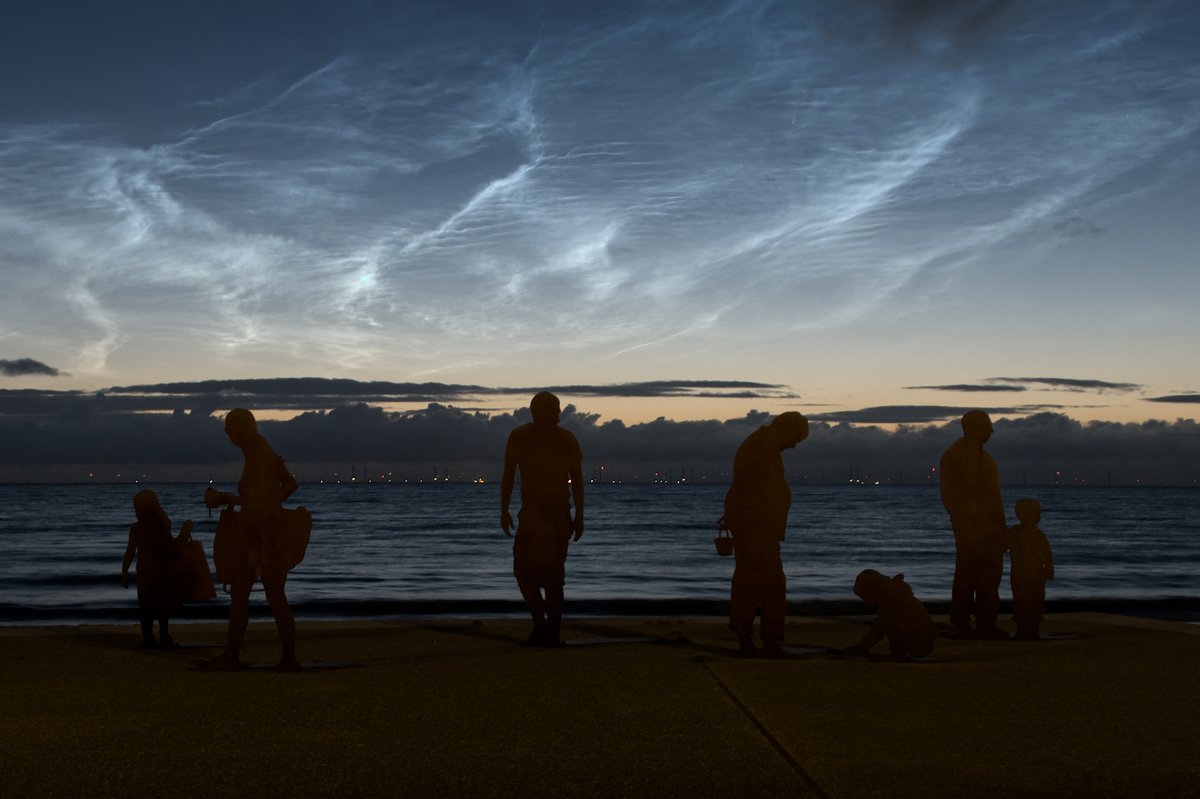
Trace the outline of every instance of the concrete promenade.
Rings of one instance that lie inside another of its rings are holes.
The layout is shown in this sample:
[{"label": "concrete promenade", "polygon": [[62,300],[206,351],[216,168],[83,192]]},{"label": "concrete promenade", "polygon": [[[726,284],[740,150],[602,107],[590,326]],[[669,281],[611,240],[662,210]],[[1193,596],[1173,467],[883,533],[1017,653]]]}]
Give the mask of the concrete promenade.
[{"label": "concrete promenade", "polygon": [[[935,663],[836,658],[821,651],[786,661],[739,660],[722,619],[567,619],[568,645],[553,650],[521,647],[527,624],[510,620],[299,623],[300,659],[357,664],[284,675],[258,669],[228,675],[197,672],[194,663],[216,654],[224,631],[220,625],[178,625],[174,637],[186,646],[170,652],[139,652],[137,627],[0,628],[0,790],[6,796],[168,796],[172,797],[439,796],[753,797],[758,796],[1200,796],[1200,627],[1092,614],[1050,616],[1043,630],[1079,636],[1033,643],[938,640]],[[856,641],[865,630],[862,618],[792,618],[784,642],[791,648],[841,647]],[[271,624],[252,624],[243,658],[269,664],[279,653]]]}]

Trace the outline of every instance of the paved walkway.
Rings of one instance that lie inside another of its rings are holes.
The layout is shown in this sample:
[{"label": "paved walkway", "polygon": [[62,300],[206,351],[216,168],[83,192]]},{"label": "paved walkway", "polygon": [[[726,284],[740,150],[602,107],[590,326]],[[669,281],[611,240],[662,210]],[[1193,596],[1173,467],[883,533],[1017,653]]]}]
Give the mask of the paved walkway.
[{"label": "paved walkway", "polygon": [[[192,646],[166,653],[138,651],[136,627],[0,628],[0,783],[6,796],[504,796],[1180,796],[1200,795],[1200,628],[1077,613],[1051,618],[1044,629],[1081,636],[1035,643],[939,640],[935,662],[909,663],[834,658],[818,650],[853,643],[865,630],[860,619],[793,619],[785,643],[819,651],[787,662],[734,658],[732,636],[719,620],[577,620],[563,632],[573,643],[552,651],[521,647],[526,625],[513,621],[300,623],[300,655],[307,660],[358,664],[297,674],[196,672],[194,662],[219,650]],[[264,663],[278,655],[272,626],[254,624],[243,656]],[[214,625],[179,625],[176,639],[192,644],[218,644],[224,631]]]}]

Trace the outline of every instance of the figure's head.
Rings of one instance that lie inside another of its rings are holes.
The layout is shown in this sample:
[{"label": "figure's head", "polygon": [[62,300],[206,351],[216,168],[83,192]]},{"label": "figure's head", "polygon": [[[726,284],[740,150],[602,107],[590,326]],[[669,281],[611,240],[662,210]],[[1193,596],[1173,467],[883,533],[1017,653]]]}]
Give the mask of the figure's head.
[{"label": "figure's head", "polygon": [[252,413],[248,410],[241,408],[235,408],[226,415],[224,425],[226,433],[232,443],[237,446],[242,446],[251,440],[257,433],[256,421]]},{"label": "figure's head", "polygon": [[535,424],[542,425],[555,425],[559,422],[561,410],[559,398],[549,391],[542,391],[535,395],[530,402],[530,410]]},{"label": "figure's head", "polygon": [[873,606],[878,606],[888,590],[890,586],[891,579],[874,569],[865,569],[858,574],[854,586],[854,593],[865,602]]},{"label": "figure's head", "polygon": [[993,431],[992,423],[988,414],[981,410],[972,410],[963,415],[961,423],[965,439],[983,444],[988,441]]},{"label": "figure's head", "polygon": [[1035,526],[1039,523],[1041,513],[1040,502],[1034,499],[1025,498],[1017,501],[1015,507],[1015,511],[1018,518],[1025,525]]},{"label": "figure's head", "polygon": [[800,412],[785,412],[780,414],[771,421],[769,428],[777,438],[781,449],[789,449],[807,438],[809,430],[807,419]]},{"label": "figure's head", "polygon": [[146,489],[135,494],[133,501],[135,515],[139,522],[146,522],[155,520],[165,524],[169,528],[169,522],[156,495],[152,490]]}]

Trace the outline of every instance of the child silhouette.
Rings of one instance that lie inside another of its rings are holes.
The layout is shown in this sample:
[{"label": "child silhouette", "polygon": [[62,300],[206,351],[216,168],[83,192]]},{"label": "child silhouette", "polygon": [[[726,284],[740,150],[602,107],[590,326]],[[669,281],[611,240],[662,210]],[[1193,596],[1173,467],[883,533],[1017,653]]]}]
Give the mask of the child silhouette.
[{"label": "child silhouette", "polygon": [[856,644],[842,650],[843,654],[852,655],[865,654],[885,636],[888,640],[892,655],[898,658],[919,658],[928,656],[932,652],[936,634],[934,624],[926,608],[915,596],[901,573],[891,578],[873,569],[865,569],[857,576],[853,592],[867,603],[877,607],[877,618],[868,633]]},{"label": "child silhouette", "polygon": [[1017,501],[1015,508],[1020,523],[1009,528],[1007,532],[1007,544],[1011,558],[1010,581],[1013,596],[1014,618],[1017,629],[1016,638],[1020,640],[1040,640],[1039,628],[1044,614],[1045,585],[1048,580],[1054,579],[1054,569],[1051,549],[1046,537],[1037,525],[1040,521],[1040,503],[1032,499],[1022,499]]},{"label": "child silhouette", "polygon": [[[133,497],[136,522],[130,526],[128,542],[124,555],[121,577],[123,586],[127,588],[130,581],[129,569],[136,554],[137,562],[136,585],[142,634],[142,648],[169,648],[174,644],[169,632],[169,615],[180,606],[188,594],[188,570],[185,556],[179,544],[189,541],[193,524],[189,519],[183,523],[177,538],[171,537],[171,522],[163,510],[155,493],[144,489]],[[155,640],[153,633],[154,619],[159,621],[159,640]]]}]

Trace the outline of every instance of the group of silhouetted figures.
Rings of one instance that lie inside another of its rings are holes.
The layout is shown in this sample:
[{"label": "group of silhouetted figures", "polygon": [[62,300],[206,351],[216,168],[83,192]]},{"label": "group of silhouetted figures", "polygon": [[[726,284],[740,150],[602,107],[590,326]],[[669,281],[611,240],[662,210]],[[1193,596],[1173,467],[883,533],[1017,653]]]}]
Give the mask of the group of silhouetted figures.
[{"label": "group of silhouetted figures", "polygon": [[[1009,635],[996,625],[1004,552],[1012,552],[1010,573],[1017,638],[1036,641],[1044,610],[1045,583],[1055,575],[1050,547],[1039,527],[1040,505],[1032,498],[1016,502],[1017,525],[1007,527],[996,464],[983,447],[993,431],[989,416],[973,410],[962,418],[963,435],[941,457],[941,496],[952,522],[956,546],[951,622],[960,637],[1007,639]],[[304,557],[312,521],[305,509],[285,509],[282,503],[298,489],[297,481],[259,432],[250,411],[236,408],[225,417],[225,432],[245,457],[236,495],[207,489],[204,499],[209,509],[222,508],[213,548],[218,580],[226,584],[232,602],[223,654],[200,665],[207,670],[243,669],[239,654],[248,621],[251,588],[261,581],[282,645],[279,671],[300,669],[295,652],[295,622],[285,594],[286,574]],[[556,395],[541,391],[530,402],[532,421],[513,430],[506,445],[501,491],[500,527],[513,541],[513,573],[534,625],[526,643],[535,646],[559,646],[564,601],[565,564],[570,540],[578,540],[584,531],[584,494],[581,449],[574,435],[559,426],[560,404]],[[780,554],[792,498],[785,476],[781,453],[808,438],[808,421],[798,412],[785,412],[750,434],[735,452],[732,481],[719,522],[718,552],[731,547],[736,562],[731,585],[730,622],[743,656],[788,657],[783,645],[787,585]],[[126,587],[135,553],[143,647],[170,647],[169,616],[184,600],[211,598],[215,592],[202,547],[190,538],[192,522],[184,522],[177,537],[154,492],[146,490],[134,496],[136,522],[131,526],[121,575]],[[875,622],[862,640],[841,652],[861,655],[886,637],[893,657],[918,658],[931,654],[937,632],[929,613],[900,574],[890,577],[868,568],[857,575],[853,592],[878,611]],[[515,524],[509,506],[519,472],[521,505]],[[761,646],[754,643],[753,623],[759,617]],[[159,622],[159,639],[153,636],[153,622]]]},{"label": "group of silhouetted figures", "polygon": [[[1007,527],[996,464],[983,447],[993,432],[988,414],[975,410],[962,416],[963,434],[941,458],[941,496],[952,522],[957,549],[950,620],[958,637],[1006,640],[1010,635],[996,625],[1004,552],[1011,551],[1010,574],[1018,639],[1037,640],[1044,611],[1045,583],[1055,575],[1049,542],[1038,526],[1041,505],[1034,499],[1022,499],[1015,504],[1019,525]],[[733,482],[725,500],[725,514],[717,525],[731,533],[736,564],[731,588],[730,625],[738,637],[740,653],[747,656],[786,657],[782,644],[786,601],[786,582],[780,554],[792,498],[785,478],[781,453],[807,438],[808,422],[800,413],[786,412],[749,435],[734,457]],[[875,622],[860,642],[841,651],[846,654],[863,654],[886,636],[893,656],[919,658],[931,654],[937,630],[925,606],[917,599],[901,573],[890,578],[871,568],[858,573],[853,592],[878,611]],[[761,647],[755,645],[752,634],[755,615],[760,618]]]},{"label": "group of silhouetted figures", "polygon": [[[257,429],[252,412],[241,408],[232,410],[225,418],[225,431],[231,442],[242,451],[244,464],[235,495],[208,489],[203,497],[209,509],[223,506],[213,547],[217,578],[227,585],[231,600],[225,647],[221,656],[203,663],[202,668],[213,670],[237,670],[243,668],[239,654],[249,618],[249,599],[254,583],[261,582],[278,630],[283,652],[277,670],[292,671],[301,668],[295,654],[295,621],[284,591],[287,574],[303,557],[312,521],[304,509],[284,509],[282,503],[299,488],[296,480]],[[134,496],[136,522],[131,526],[122,571],[123,584],[129,585],[129,568],[136,552],[138,560],[137,583],[143,647],[170,647],[169,616],[184,600],[216,595],[206,562],[190,541],[191,521],[184,522],[176,539],[171,537],[171,523],[153,492],[146,490]],[[153,621],[159,621],[159,640],[153,637]]]}]

